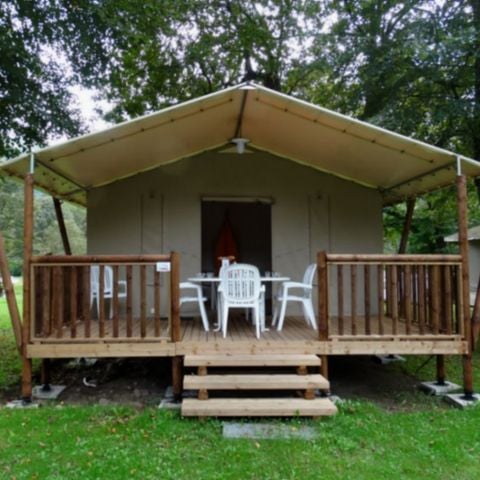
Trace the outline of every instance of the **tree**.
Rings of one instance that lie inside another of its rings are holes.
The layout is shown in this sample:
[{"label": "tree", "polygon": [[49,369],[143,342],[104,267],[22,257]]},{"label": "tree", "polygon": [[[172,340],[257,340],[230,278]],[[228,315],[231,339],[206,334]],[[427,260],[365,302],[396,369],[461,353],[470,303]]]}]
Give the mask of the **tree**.
[{"label": "tree", "polygon": [[[476,95],[476,70],[480,63],[480,22],[480,4],[479,0],[449,2],[381,0],[325,0],[323,4],[331,19],[330,31],[316,37],[314,49],[317,57],[324,67],[305,94],[316,102],[381,126],[475,158],[480,158],[476,143],[480,146],[479,109],[480,89]],[[417,204],[410,246],[414,251],[442,251],[446,248],[442,237],[456,230],[456,207],[444,190],[424,196]],[[388,241],[393,251],[392,239],[397,238],[403,219],[404,206],[386,209],[385,221]],[[478,202],[473,196],[470,201],[473,222],[478,219]]]},{"label": "tree", "polygon": [[[6,253],[8,257],[11,274],[18,276],[22,274],[23,256],[23,187],[20,183],[7,179],[0,179],[0,230],[4,236]],[[35,199],[34,220],[35,224],[34,233],[34,254],[54,253],[59,255],[64,253],[58,226],[51,197],[40,192],[35,192]],[[65,222],[73,254],[81,254],[86,252],[86,218],[84,209],[64,202],[63,209]]]},{"label": "tree", "polygon": [[75,135],[81,130],[78,114],[72,106],[72,98],[68,88],[70,84],[66,64],[58,60],[53,47],[61,41],[56,25],[59,13],[56,2],[21,0],[0,0],[0,43],[2,47],[2,54],[0,58],[0,158],[13,156],[18,153],[46,143],[49,138],[61,135]]},{"label": "tree", "polygon": [[293,1],[289,0],[201,0],[197,1],[177,0],[132,2],[127,0],[105,0],[96,2],[78,0],[74,2],[62,2],[66,15],[62,28],[71,36],[70,21],[76,26],[74,37],[66,47],[68,57],[75,60],[72,65],[78,75],[86,82],[97,87],[115,106],[109,117],[115,121],[127,119],[190,98],[209,93],[245,80],[254,80],[271,88],[290,93],[307,83],[314,64],[313,57],[308,53],[310,38],[321,27],[320,4],[314,0]]}]

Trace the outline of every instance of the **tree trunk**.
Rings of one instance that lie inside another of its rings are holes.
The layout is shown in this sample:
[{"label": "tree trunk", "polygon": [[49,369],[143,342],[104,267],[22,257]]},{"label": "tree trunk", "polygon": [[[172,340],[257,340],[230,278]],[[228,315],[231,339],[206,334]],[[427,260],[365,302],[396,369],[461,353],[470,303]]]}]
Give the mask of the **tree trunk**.
[{"label": "tree trunk", "polygon": [[[480,0],[470,0],[470,4],[473,12],[473,22],[475,33],[474,47],[473,49],[475,57],[474,68],[474,113],[472,133],[473,156],[476,160],[480,160]],[[475,179],[475,184],[479,201],[480,203],[480,176]]]}]

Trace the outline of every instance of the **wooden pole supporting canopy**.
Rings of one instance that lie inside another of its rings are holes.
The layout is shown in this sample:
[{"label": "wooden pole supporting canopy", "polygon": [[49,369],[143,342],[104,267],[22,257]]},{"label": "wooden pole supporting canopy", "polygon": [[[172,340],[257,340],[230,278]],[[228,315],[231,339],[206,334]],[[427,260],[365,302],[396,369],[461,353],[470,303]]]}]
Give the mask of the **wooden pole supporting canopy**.
[{"label": "wooden pole supporting canopy", "polygon": [[23,268],[23,330],[22,353],[22,398],[26,401],[30,401],[32,393],[32,363],[31,359],[27,358],[27,347],[30,337],[31,313],[31,300],[30,296],[31,284],[31,278],[30,269],[33,246],[33,231],[34,221],[33,217],[34,205],[34,184],[33,173],[29,173],[25,175],[24,194],[24,244],[23,259],[24,263]]},{"label": "wooden pole supporting canopy", "polygon": [[415,196],[407,200],[407,209],[402,232],[401,239],[398,251],[399,254],[403,254],[406,253],[406,250],[412,222],[416,200]]},{"label": "wooden pole supporting canopy", "polygon": [[22,328],[19,311],[11,278],[5,248],[4,240],[0,231],[0,276],[1,276],[6,297],[13,330],[17,347],[21,354],[22,338]]},{"label": "wooden pole supporting canopy", "polygon": [[477,288],[472,316],[472,348],[475,349],[480,333],[480,279],[479,277]]},{"label": "wooden pole supporting canopy", "polygon": [[59,199],[52,197],[53,199],[54,207],[57,221],[64,249],[65,255],[71,255],[72,253],[70,244],[67,232],[63,214],[61,203]]},{"label": "wooden pole supporting canopy", "polygon": [[462,258],[462,290],[463,310],[462,314],[464,325],[464,334],[467,341],[468,351],[463,357],[463,372],[464,394],[466,399],[473,399],[473,393],[472,349],[473,345],[472,338],[470,312],[469,289],[469,261],[468,238],[468,221],[467,198],[467,181],[465,175],[457,175],[457,196],[458,218],[459,244],[460,253]]}]

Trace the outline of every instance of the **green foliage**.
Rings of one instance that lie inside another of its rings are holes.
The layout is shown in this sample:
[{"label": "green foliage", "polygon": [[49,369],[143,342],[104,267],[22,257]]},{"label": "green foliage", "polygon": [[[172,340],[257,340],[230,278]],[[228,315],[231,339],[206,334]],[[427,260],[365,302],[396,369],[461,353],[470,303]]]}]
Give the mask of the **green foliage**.
[{"label": "green foliage", "polygon": [[[99,89],[99,96],[112,101],[113,107],[107,118],[116,121],[127,119],[246,80],[251,80],[396,131],[480,159],[480,7],[477,0],[436,1],[432,0],[355,0],[347,2],[338,0],[225,0],[173,1],[88,0],[41,2],[0,0],[0,38],[4,47],[0,67],[0,156],[43,143],[49,137],[77,132],[78,121],[69,104],[68,85],[74,81]],[[446,192],[434,192],[417,203],[410,252],[447,251],[441,237],[456,230],[454,205]],[[387,251],[394,250],[398,239],[402,206],[388,208],[385,213]],[[42,235],[54,243],[45,250],[57,250],[58,240],[53,228],[41,228]],[[15,272],[19,270],[18,242],[9,240]],[[21,238],[16,225],[7,228],[11,238]],[[472,225],[477,218],[478,205],[471,200]],[[7,218],[0,221],[8,225],[12,222]]]},{"label": "green foliage", "polygon": [[[4,236],[5,246],[11,274],[18,277],[22,274],[23,256],[23,185],[8,179],[0,179],[0,230]],[[53,253],[60,254],[64,253],[52,200],[48,195],[36,191],[35,198],[35,205],[34,254],[40,254]],[[80,254],[86,252],[86,221],[85,210],[70,204],[63,204],[62,207],[67,231],[73,253]]]},{"label": "green foliage", "polygon": [[[20,356],[16,347],[12,328],[7,306],[5,295],[0,297],[0,350],[2,353],[0,364],[0,391],[5,389],[18,382],[21,377],[21,363]],[[21,285],[15,285],[15,291],[19,308],[21,308],[22,302],[22,289]]]},{"label": "green foliage", "polygon": [[58,10],[55,2],[20,0],[0,0],[0,43],[2,47],[2,54],[0,58],[0,158],[8,157],[36,146],[45,144],[48,138],[65,134],[72,135],[79,132],[78,114],[71,106],[72,97],[69,91],[69,77],[66,73],[65,62],[61,63],[61,54],[56,55],[55,49],[59,50],[58,44],[63,39],[57,36],[59,31],[56,25]]},{"label": "green foliage", "polygon": [[307,53],[311,39],[320,29],[322,20],[319,1],[305,0],[294,2],[283,0],[240,1],[236,0],[166,1],[160,2],[152,0],[140,2],[106,0],[99,2],[77,0],[74,5],[64,2],[66,17],[75,27],[76,37],[66,47],[67,56],[72,59],[72,66],[84,81],[101,89],[102,94],[116,105],[109,117],[117,121],[152,111],[176,102],[208,93],[245,80],[254,80],[274,89],[293,93],[299,85],[308,85],[310,72],[314,65],[314,58]]},{"label": "green foliage", "polygon": [[[427,194],[417,199],[407,248],[407,253],[458,253],[458,243],[446,243],[443,238],[458,231],[457,216],[456,187],[449,187],[438,191]],[[385,249],[388,253],[394,253],[398,251],[400,239],[406,213],[406,203],[401,203],[384,209],[384,227]],[[470,226],[480,225],[480,210],[478,206],[478,199],[474,184],[470,180],[468,191],[469,218]]]}]

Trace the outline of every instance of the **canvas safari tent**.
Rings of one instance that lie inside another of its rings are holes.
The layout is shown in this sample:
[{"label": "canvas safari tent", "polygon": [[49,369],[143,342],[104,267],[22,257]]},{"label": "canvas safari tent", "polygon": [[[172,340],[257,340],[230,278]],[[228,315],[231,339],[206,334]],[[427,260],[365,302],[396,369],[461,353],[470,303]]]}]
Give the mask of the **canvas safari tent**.
[{"label": "canvas safari tent", "polygon": [[[21,344],[24,361],[23,397],[31,397],[31,358],[135,356],[172,357],[172,375],[176,394],[182,392],[182,365],[201,368],[222,364],[228,354],[230,365],[274,365],[279,356],[294,357],[298,367],[311,365],[311,355],[321,356],[321,372],[327,377],[327,356],[342,354],[437,354],[438,379],[444,379],[443,354],[464,356],[466,396],[472,395],[471,354],[474,343],[468,303],[468,263],[466,193],[466,176],[480,176],[480,163],[248,82],[101,131],[25,154],[0,166],[3,173],[25,180],[25,289]],[[205,332],[200,321],[179,317],[179,282],[200,272],[215,274],[219,239],[228,230],[239,261],[256,264],[262,272],[278,272],[298,281],[309,263],[318,263],[315,285],[315,313],[319,328],[317,332],[302,322],[300,310],[290,307],[283,331],[269,329],[258,340],[243,319],[232,326],[226,339],[213,331]],[[382,207],[456,182],[458,187],[460,255],[382,255]],[[60,199],[87,207],[88,255],[32,256],[33,187],[53,195],[62,225]],[[123,282],[126,292],[122,297],[117,286],[111,316],[101,298],[97,317],[90,307],[91,266],[113,269],[116,284]],[[224,405],[205,400],[207,391],[215,382],[196,386],[204,396],[192,414],[233,414]],[[309,408],[296,404],[296,412],[308,414]],[[169,265],[160,273],[158,263]]]}]

